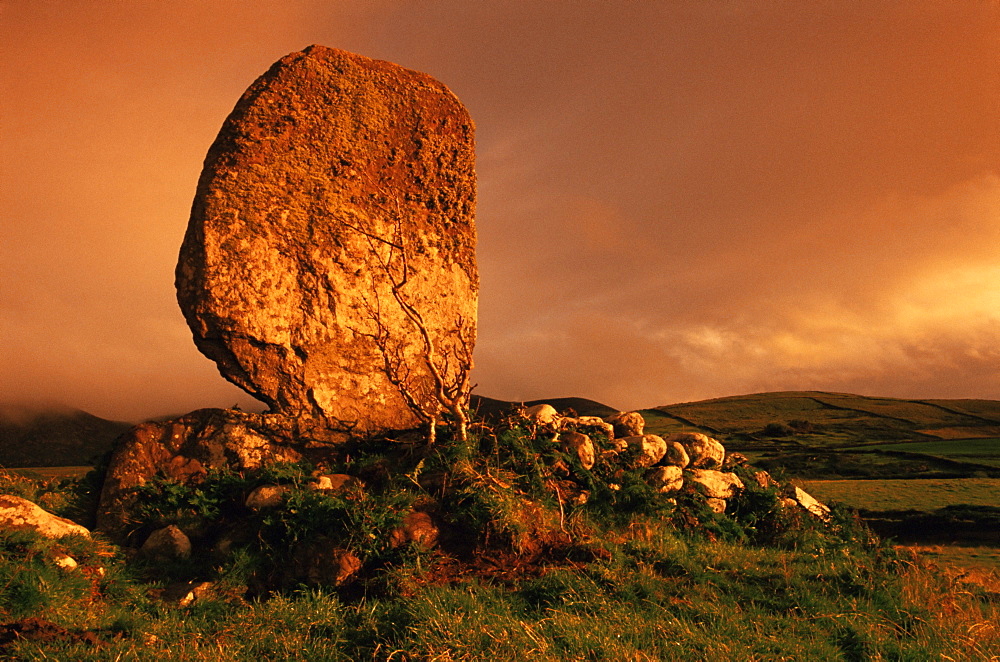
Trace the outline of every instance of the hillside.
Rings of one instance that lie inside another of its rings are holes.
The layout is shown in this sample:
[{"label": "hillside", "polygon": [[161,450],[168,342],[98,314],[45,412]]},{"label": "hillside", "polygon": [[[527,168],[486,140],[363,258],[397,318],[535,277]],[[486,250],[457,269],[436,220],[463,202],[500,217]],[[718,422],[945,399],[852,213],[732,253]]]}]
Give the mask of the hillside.
[{"label": "hillside", "polygon": [[538,404],[549,404],[561,412],[565,413],[571,411],[577,415],[585,416],[589,415],[602,417],[610,415],[618,411],[617,409],[595,401],[578,397],[568,397],[532,400],[523,402],[506,401],[473,394],[470,404],[472,410],[482,418],[491,419],[513,412],[520,406],[532,406]]},{"label": "hillside", "polygon": [[[693,425],[708,431],[741,438],[746,441],[771,440],[785,436],[800,441],[808,440],[816,445],[841,446],[898,441],[968,438],[988,438],[1000,436],[1000,402],[984,400],[910,400],[813,391],[765,393],[721,398],[697,402],[669,405],[653,408],[682,425]],[[786,434],[779,434],[783,425]]]},{"label": "hillside", "polygon": [[106,420],[77,409],[57,407],[40,408],[0,403],[0,467],[29,467],[80,466],[92,464],[93,460],[109,450],[115,438],[130,427],[130,423]]}]

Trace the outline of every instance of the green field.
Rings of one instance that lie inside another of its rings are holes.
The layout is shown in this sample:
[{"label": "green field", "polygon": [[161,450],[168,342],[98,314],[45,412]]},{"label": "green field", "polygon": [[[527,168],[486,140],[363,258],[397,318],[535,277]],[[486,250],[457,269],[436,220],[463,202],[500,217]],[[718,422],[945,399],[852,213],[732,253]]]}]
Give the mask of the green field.
[{"label": "green field", "polygon": [[964,438],[997,438],[1000,434],[1000,405],[992,401],[968,400],[911,400],[814,391],[753,394],[662,406],[642,413],[659,412],[660,418],[654,422],[665,429],[673,427],[692,427],[725,439],[736,448],[761,449],[770,446],[801,446],[826,449],[891,442]]},{"label": "green field", "polygon": [[954,505],[989,506],[1000,506],[1000,479],[981,478],[959,479],[862,480],[834,480],[802,481],[802,488],[822,501],[844,504],[857,509],[875,511],[917,510],[927,512]]},{"label": "green field", "polygon": [[883,444],[860,447],[844,450],[889,451],[915,453],[957,461],[981,464],[1000,468],[1000,438],[981,438],[979,439],[959,439],[935,441],[924,441],[894,444]]}]

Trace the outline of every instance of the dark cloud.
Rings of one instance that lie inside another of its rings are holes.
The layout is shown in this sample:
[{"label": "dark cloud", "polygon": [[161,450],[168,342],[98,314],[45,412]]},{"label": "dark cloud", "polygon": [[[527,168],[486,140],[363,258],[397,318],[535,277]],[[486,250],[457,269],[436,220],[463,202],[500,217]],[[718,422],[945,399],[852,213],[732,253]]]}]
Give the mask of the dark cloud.
[{"label": "dark cloud", "polygon": [[281,55],[315,42],[340,47],[431,73],[456,91],[478,121],[482,298],[476,378],[481,393],[513,399],[580,394],[626,408],[761,390],[818,388],[890,395],[1000,397],[997,379],[1000,256],[1000,7],[995,2],[928,0],[900,3],[678,1],[650,3],[424,2],[77,2],[0,0],[2,76],[2,238],[0,245],[0,391],[5,399],[59,399],[106,416],[133,417],[248,400],[197,353],[174,301],[172,272],[202,158],[223,119],[247,85]]}]

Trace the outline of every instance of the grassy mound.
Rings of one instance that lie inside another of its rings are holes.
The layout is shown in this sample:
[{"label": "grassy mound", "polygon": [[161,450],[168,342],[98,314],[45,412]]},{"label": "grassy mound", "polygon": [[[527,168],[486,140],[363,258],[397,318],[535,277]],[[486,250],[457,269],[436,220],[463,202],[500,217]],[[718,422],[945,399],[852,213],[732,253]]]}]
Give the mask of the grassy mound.
[{"label": "grassy mound", "polygon": [[[194,486],[154,480],[141,489],[141,504],[132,515],[136,544],[151,530],[174,523],[190,533],[196,552],[188,559],[153,561],[96,539],[44,540],[24,534],[0,534],[0,644],[7,659],[115,660],[327,660],[632,659],[636,660],[901,659],[983,660],[1000,654],[1000,601],[994,593],[957,584],[914,559],[901,557],[846,511],[836,510],[827,522],[783,505],[776,489],[759,487],[749,467],[737,467],[748,489],[729,501],[726,514],[714,513],[695,488],[664,495],[649,485],[626,453],[586,469],[547,434],[518,420],[479,428],[467,444],[440,441],[435,447],[384,438],[346,446],[326,466],[284,465],[246,474],[216,473]],[[94,481],[48,483],[7,476],[0,489],[43,498],[59,514],[77,517],[93,490]],[[341,582],[317,582],[294,572],[304,546],[325,538],[358,560],[357,569]],[[394,536],[411,512],[425,513],[438,529],[436,546]],[[361,479],[364,486],[326,493],[309,487],[317,473],[344,473]],[[246,497],[262,485],[283,486],[280,504],[256,510],[246,507]],[[66,570],[54,562],[67,554],[80,565]],[[597,437],[598,453],[612,450],[609,441]]]}]

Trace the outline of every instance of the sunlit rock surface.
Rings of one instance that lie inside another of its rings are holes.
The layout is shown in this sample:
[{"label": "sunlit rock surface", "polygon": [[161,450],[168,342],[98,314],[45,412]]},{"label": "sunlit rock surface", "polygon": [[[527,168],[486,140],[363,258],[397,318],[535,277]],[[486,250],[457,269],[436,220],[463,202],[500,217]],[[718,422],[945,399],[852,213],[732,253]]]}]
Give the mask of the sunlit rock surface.
[{"label": "sunlit rock surface", "polygon": [[[473,123],[463,105],[443,84],[424,74],[336,49],[313,46],[282,58],[251,85],[226,120],[205,161],[176,272],[178,300],[200,350],[216,362],[222,375],[282,414],[320,420],[330,427],[357,432],[411,427],[418,422],[386,372],[386,361],[395,362],[417,397],[429,397],[430,379],[421,358],[426,343],[391,288],[420,316],[439,355],[474,343],[478,292],[474,217],[475,195]],[[446,371],[461,369],[453,360]]]}]

